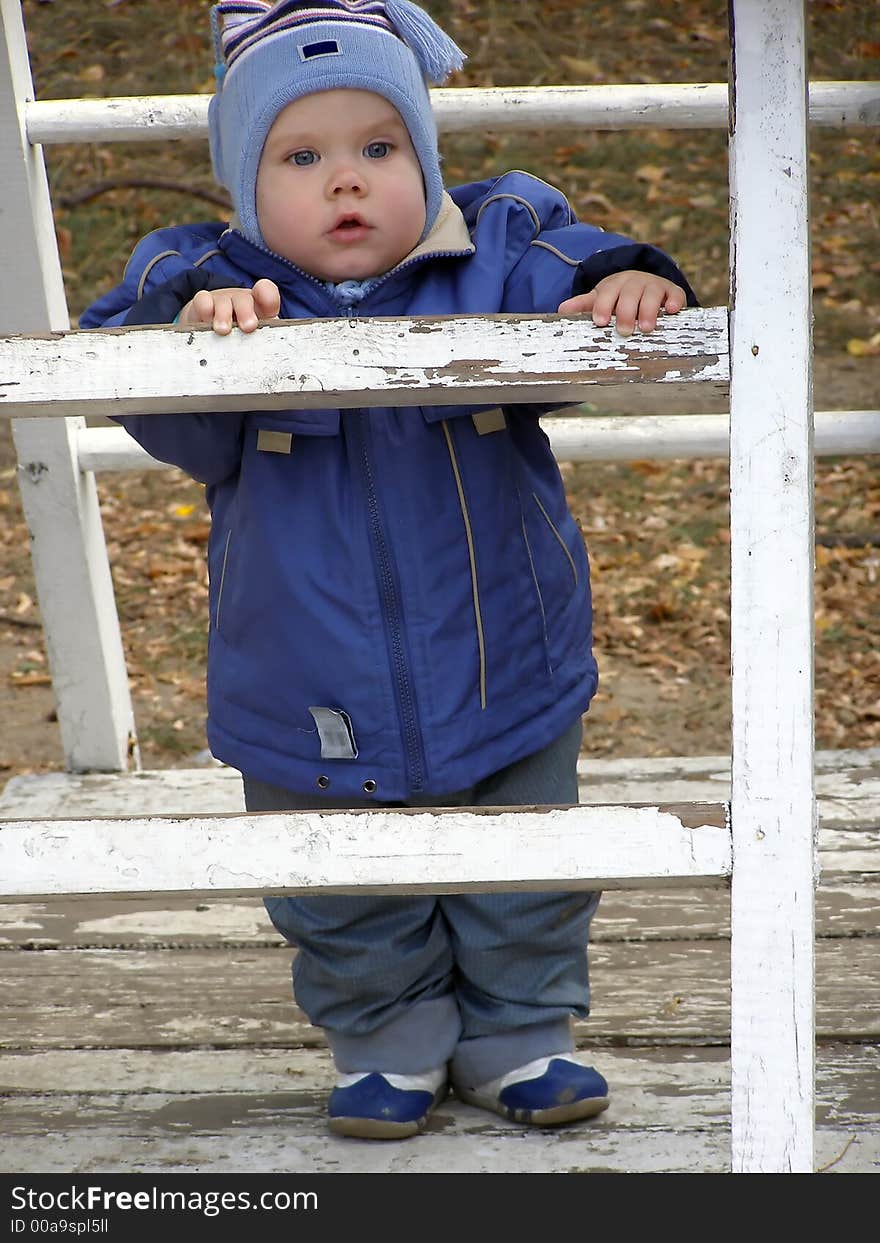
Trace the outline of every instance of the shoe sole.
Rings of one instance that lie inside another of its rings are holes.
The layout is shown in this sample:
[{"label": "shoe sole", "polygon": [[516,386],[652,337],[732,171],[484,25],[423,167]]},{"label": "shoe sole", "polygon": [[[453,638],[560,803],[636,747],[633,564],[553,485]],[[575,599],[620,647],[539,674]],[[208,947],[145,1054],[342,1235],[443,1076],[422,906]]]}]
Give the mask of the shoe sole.
[{"label": "shoe sole", "polygon": [[334,1134],[351,1138],[385,1140],[404,1139],[417,1135],[425,1129],[427,1118],[405,1123],[397,1123],[368,1118],[350,1117],[338,1117],[329,1120],[329,1129]]},{"label": "shoe sole", "polygon": [[429,1116],[446,1097],[448,1093],[448,1085],[444,1085],[437,1092],[432,1103],[424,1115],[417,1119],[405,1122],[397,1122],[375,1118],[352,1116],[329,1117],[329,1129],[334,1134],[347,1137],[363,1139],[394,1140],[409,1138],[424,1132]]},{"label": "shoe sole", "polygon": [[577,1121],[582,1121],[596,1116],[609,1107],[610,1097],[593,1097],[558,1105],[541,1110],[513,1109],[494,1098],[483,1097],[471,1090],[455,1087],[455,1093],[463,1101],[482,1109],[491,1111],[508,1120],[523,1125],[554,1126]]}]

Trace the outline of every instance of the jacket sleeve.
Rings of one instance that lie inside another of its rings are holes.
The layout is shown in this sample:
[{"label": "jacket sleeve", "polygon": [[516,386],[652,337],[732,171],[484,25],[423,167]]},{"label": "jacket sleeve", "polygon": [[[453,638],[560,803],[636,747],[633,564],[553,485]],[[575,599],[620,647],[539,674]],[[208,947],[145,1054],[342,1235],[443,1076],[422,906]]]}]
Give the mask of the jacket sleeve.
[{"label": "jacket sleeve", "polygon": [[[115,418],[139,444],[158,460],[177,466],[203,484],[214,485],[237,472],[240,466],[245,415],[239,411],[205,414],[185,413],[175,414],[129,415]],[[205,267],[196,267],[177,256],[177,271],[166,280],[142,280],[138,274],[145,264],[138,261],[139,246],[132,257],[122,283],[91,306],[79,319],[81,329],[172,323],[198,290],[230,287],[229,276],[213,274]]]},{"label": "jacket sleeve", "polygon": [[199,291],[228,288],[228,278],[210,273],[202,268],[187,268],[163,283],[146,291],[142,297],[122,315],[120,322],[125,325],[154,325],[174,322],[185,306]]},{"label": "jacket sleeve", "polygon": [[[512,314],[555,313],[562,302],[575,294],[589,292],[606,276],[620,271],[637,270],[652,273],[674,281],[685,290],[688,306],[699,305],[693,290],[675,262],[658,248],[581,223],[572,223],[563,227],[544,229],[535,236],[512,271],[506,284],[503,311]],[[543,415],[568,407],[571,403],[517,405],[520,414]]]},{"label": "jacket sleeve", "polygon": [[617,272],[631,270],[646,272],[672,281],[680,285],[686,293],[688,307],[699,306],[697,298],[687,280],[675,262],[661,250],[651,245],[632,242],[617,245],[608,250],[602,250],[579,263],[576,270],[570,296],[589,292],[604,278]]},{"label": "jacket sleeve", "polygon": [[652,245],[636,242],[621,235],[608,233],[587,224],[574,224],[565,228],[541,232],[531,243],[512,272],[506,286],[503,310],[510,313],[554,313],[562,301],[574,295],[589,292],[606,276],[626,270],[644,271],[674,281],[685,290],[688,306],[699,306],[696,295],[678,265],[663,251]]}]

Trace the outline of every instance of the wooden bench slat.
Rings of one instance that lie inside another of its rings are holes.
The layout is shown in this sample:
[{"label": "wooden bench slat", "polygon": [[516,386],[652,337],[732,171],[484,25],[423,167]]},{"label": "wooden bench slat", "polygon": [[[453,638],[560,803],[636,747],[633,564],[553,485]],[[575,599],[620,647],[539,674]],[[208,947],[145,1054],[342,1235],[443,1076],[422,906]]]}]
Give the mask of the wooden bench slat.
[{"label": "wooden bench slat", "polygon": [[[90,948],[136,949],[167,948],[239,948],[250,945],[283,945],[283,940],[270,923],[259,897],[195,900],[146,895],[132,899],[94,898],[87,902],[60,898],[45,902],[0,903],[0,948],[7,951]],[[724,939],[729,937],[729,896],[725,890],[704,888],[640,889],[636,899],[630,890],[609,890],[603,895],[598,914],[591,927],[591,942],[654,942],[693,939]],[[880,923],[880,880],[851,875],[823,877],[816,894],[817,938],[843,938],[876,936]],[[880,850],[878,846],[876,871],[880,874]]]},{"label": "wooden bench slat", "polygon": [[[320,1046],[326,1042],[321,1030],[311,1027],[291,998],[289,965],[293,950],[255,946],[235,949],[89,950],[0,953],[0,1049],[80,1047],[152,1048]],[[730,947],[728,941],[685,941],[596,943],[591,950],[592,1012],[589,1020],[574,1023],[575,1038],[584,1045],[725,1045],[730,1038]],[[877,971],[877,938],[856,938],[817,941],[817,1039],[880,1042],[880,978]]]}]

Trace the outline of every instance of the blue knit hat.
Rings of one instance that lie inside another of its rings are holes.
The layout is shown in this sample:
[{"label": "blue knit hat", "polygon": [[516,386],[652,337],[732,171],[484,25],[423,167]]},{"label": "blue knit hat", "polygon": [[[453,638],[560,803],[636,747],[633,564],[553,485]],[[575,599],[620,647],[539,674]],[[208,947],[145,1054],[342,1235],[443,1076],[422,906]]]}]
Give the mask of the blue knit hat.
[{"label": "blue knit hat", "polygon": [[209,107],[209,139],[215,177],[232,195],[242,233],[255,244],[264,245],[257,218],[255,190],[258,165],[269,130],[281,110],[296,99],[320,91],[343,88],[360,89],[381,95],[395,107],[408,129],[423,175],[426,193],[426,235],[439,213],[443,190],[435,126],[427,83],[439,84],[463,64],[464,54],[421,8],[407,0],[321,0],[311,4],[296,0],[226,0],[213,6],[211,16],[217,63],[218,87]]}]

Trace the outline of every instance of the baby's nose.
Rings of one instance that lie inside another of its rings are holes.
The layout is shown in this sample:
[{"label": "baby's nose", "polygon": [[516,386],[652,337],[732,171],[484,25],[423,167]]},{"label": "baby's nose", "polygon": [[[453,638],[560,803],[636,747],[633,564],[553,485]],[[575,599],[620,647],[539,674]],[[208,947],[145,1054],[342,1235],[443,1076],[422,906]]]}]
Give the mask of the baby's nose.
[{"label": "baby's nose", "polygon": [[335,173],[329,184],[330,191],[333,196],[337,196],[342,193],[361,193],[365,188],[364,177],[353,168],[342,168]]}]

